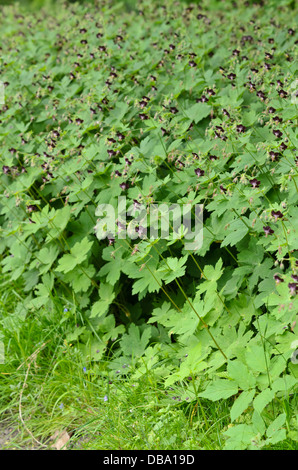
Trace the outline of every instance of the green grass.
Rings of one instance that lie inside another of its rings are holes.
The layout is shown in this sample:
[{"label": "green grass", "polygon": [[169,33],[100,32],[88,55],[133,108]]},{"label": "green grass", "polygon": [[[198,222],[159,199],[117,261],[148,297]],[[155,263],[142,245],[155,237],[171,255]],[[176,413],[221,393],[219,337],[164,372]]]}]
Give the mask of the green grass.
[{"label": "green grass", "polygon": [[[294,20],[287,1],[268,0],[268,8],[227,6],[225,14],[218,0],[204,2],[208,15],[205,22],[195,10],[176,7],[174,0],[168,1],[168,13],[149,0],[143,1],[144,11],[124,13],[124,9],[139,4],[131,0],[107,2],[102,11],[81,5],[72,5],[71,12],[53,0],[32,0],[25,8],[4,8],[2,63],[0,69],[7,105],[0,109],[1,164],[0,225],[0,346],[5,345],[5,361],[0,366],[0,448],[47,448],[54,444],[50,437],[65,431],[71,436],[66,448],[110,450],[211,450],[236,448],[297,450],[297,367],[291,360],[297,331],[297,299],[294,295],[298,262],[295,242],[297,194],[294,119],[298,118],[293,101],[296,72],[294,50]],[[125,240],[100,240],[99,226],[95,225],[98,205],[124,190],[119,175],[129,184],[128,195],[131,204],[140,190],[141,201],[167,202],[201,199],[207,207],[205,226],[207,230],[202,252],[185,256],[184,243],[144,240],[134,246]],[[285,154],[275,153],[282,146],[275,138],[277,122],[281,124]],[[274,41],[274,63],[263,63]],[[260,177],[260,191],[252,186],[252,177]],[[268,233],[267,220],[275,224],[271,241]],[[146,116],[137,113],[145,106],[144,101],[150,100]],[[271,116],[269,105],[276,107],[278,116]],[[113,160],[106,148],[113,141]],[[243,34],[252,33],[251,41],[243,40]],[[216,129],[226,133],[219,140]],[[279,90],[281,78],[286,91]],[[212,148],[218,155],[208,155]]]},{"label": "green grass", "polygon": [[[215,450],[223,448],[225,440],[222,434],[230,424],[230,417],[229,413],[232,402],[228,400],[223,400],[213,403],[206,400],[180,404],[179,399],[164,390],[162,382],[148,372],[135,381],[132,370],[129,376],[119,376],[109,369],[109,363],[107,359],[89,365],[82,361],[82,356],[75,344],[67,344],[64,339],[66,334],[68,320],[52,312],[51,316],[41,309],[38,315],[22,317],[20,313],[16,316],[16,306],[21,297],[18,287],[6,282],[2,275],[0,297],[0,320],[5,337],[6,353],[5,363],[0,366],[0,432],[9,427],[16,432],[2,447],[6,449],[32,448],[46,448],[54,443],[49,439],[58,431],[66,430],[71,437],[67,446],[74,449],[121,450]],[[275,447],[290,450],[297,448],[294,442],[289,439]]]}]

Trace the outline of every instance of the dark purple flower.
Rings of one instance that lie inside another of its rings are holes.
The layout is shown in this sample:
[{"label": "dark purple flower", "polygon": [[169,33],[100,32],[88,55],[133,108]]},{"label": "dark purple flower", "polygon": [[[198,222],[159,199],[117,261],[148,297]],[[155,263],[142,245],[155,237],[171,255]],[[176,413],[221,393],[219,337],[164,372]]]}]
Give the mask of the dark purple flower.
[{"label": "dark purple flower", "polygon": [[120,188],[123,190],[129,189],[127,188],[129,187],[128,183],[123,182],[123,183],[120,184]]},{"label": "dark purple flower", "polygon": [[282,282],[284,282],[284,278],[283,280],[278,273],[275,273],[273,277],[277,285],[278,284]]},{"label": "dark purple flower", "polygon": [[288,286],[290,290],[290,294],[292,295],[296,295],[296,294],[298,290],[298,284],[296,283],[289,283]]},{"label": "dark purple flower", "polygon": [[238,126],[237,124],[236,129],[238,133],[243,133],[247,130],[246,127],[241,124],[239,125]]},{"label": "dark purple flower", "polygon": [[276,211],[273,210],[272,209],[271,214],[275,219],[275,223],[277,220],[278,219],[283,217],[283,213],[282,215],[281,211]]},{"label": "dark purple flower", "polygon": [[199,168],[198,168],[194,170],[196,175],[200,177],[200,176],[204,176],[204,172],[205,174],[204,170],[203,170]]},{"label": "dark purple flower", "polygon": [[279,90],[278,93],[281,98],[286,98],[288,95],[286,91],[282,89],[283,90]]},{"label": "dark purple flower", "polygon": [[125,140],[124,139],[125,137],[122,133],[118,132],[117,133],[117,137],[119,141]]},{"label": "dark purple flower", "polygon": [[260,181],[255,178],[251,180],[250,179],[250,183],[253,188],[258,188],[260,185]]},{"label": "dark purple flower", "polygon": [[250,44],[253,40],[253,37],[250,35],[244,35],[243,37],[242,35],[241,41],[244,45],[245,43],[246,42],[250,42]]},{"label": "dark purple flower", "polygon": [[298,282],[298,275],[292,274],[291,276],[293,280],[294,278],[294,281]]},{"label": "dark purple flower", "polygon": [[262,99],[260,100],[265,100],[266,98],[266,97],[265,93],[260,90],[260,91],[257,92],[257,96],[260,98]]},{"label": "dark purple flower", "polygon": [[273,134],[278,138],[280,138],[283,134],[280,130],[276,129],[274,131],[273,129]]},{"label": "dark purple flower", "polygon": [[283,121],[283,119],[278,116],[274,116],[273,119],[274,122],[277,123],[282,123]]},{"label": "dark purple flower", "polygon": [[132,163],[126,156],[125,160],[126,164],[130,166]]},{"label": "dark purple flower", "polygon": [[236,78],[236,74],[234,73],[229,73],[227,76],[228,79],[230,80],[234,80]]},{"label": "dark purple flower", "polygon": [[162,136],[166,136],[170,134],[169,133],[165,128],[161,127]]},{"label": "dark purple flower", "polygon": [[265,233],[266,238],[269,234],[273,234],[274,232],[273,228],[272,230],[270,226],[264,226],[263,229]]},{"label": "dark purple flower", "polygon": [[256,89],[256,86],[250,81],[245,85],[249,87],[248,88],[252,91]]},{"label": "dark purple flower", "polygon": [[30,213],[34,211],[37,211],[38,209],[39,208],[35,205],[28,205],[27,207],[27,211]]},{"label": "dark purple flower", "polygon": [[269,60],[273,59],[273,55],[271,53],[265,52],[265,58],[267,59],[271,59]]},{"label": "dark purple flower", "polygon": [[275,113],[276,109],[272,107],[269,107],[268,109],[268,113],[271,114]]},{"label": "dark purple flower", "polygon": [[272,161],[278,161],[278,160],[280,156],[281,155],[277,152],[271,151],[269,153],[270,156]]},{"label": "dark purple flower", "polygon": [[287,145],[283,142],[281,143],[279,148],[283,151],[287,149]]},{"label": "dark purple flower", "polygon": [[199,100],[197,101],[201,102],[205,103],[203,102],[208,102],[208,97],[205,97],[207,96],[203,94]]},{"label": "dark purple flower", "polygon": [[125,223],[124,225],[121,221],[117,220],[116,223],[116,224],[119,229],[119,231],[121,231],[125,229],[126,228]]},{"label": "dark purple flower", "polygon": [[10,167],[5,165],[2,167],[2,169],[4,174],[8,174],[10,170]]}]

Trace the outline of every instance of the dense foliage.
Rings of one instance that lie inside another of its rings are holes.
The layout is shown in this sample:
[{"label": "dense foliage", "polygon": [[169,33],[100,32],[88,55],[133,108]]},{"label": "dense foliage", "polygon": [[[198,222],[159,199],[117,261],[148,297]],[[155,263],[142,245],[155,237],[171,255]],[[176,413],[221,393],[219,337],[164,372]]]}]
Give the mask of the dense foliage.
[{"label": "dense foliage", "polygon": [[[2,7],[0,80],[4,83],[5,99],[0,111],[1,193],[0,206],[2,269],[13,282],[22,282],[24,295],[11,318],[1,322],[7,343],[11,330],[20,329],[27,316],[50,316],[58,309],[69,330],[65,340],[93,363],[114,352],[109,365],[114,374],[137,378],[149,371],[164,384],[169,398],[183,402],[205,399],[215,401],[233,397],[226,448],[253,448],[295,437],[296,418],[292,411],[298,376],[295,354],[297,347],[298,233],[297,140],[297,35],[294,28],[297,18],[290,2],[268,2],[264,7],[250,3],[205,1],[190,6],[170,0],[163,4],[143,0],[135,13],[125,13],[119,2],[99,2],[92,6],[62,4],[50,14],[45,9],[27,17],[15,7]],[[185,239],[129,239],[97,237],[97,206],[108,203],[117,208],[118,197],[126,195],[127,205],[162,203],[204,204],[203,246],[196,252],[185,249]]]}]

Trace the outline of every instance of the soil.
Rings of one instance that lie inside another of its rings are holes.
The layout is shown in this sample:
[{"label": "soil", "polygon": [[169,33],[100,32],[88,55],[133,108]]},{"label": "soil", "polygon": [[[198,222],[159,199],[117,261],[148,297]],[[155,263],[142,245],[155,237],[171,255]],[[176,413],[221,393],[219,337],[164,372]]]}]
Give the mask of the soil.
[{"label": "soil", "polygon": [[0,423],[0,450],[37,450],[46,449],[43,447],[41,447],[32,443],[28,444],[19,444],[20,439],[18,438],[19,432],[15,429],[16,428],[4,423]]},{"label": "soil", "polygon": [[[55,440],[48,439],[47,446],[41,446],[32,439],[29,435],[25,440],[21,437],[22,433],[17,430],[15,426],[13,426],[7,422],[3,421],[0,424],[0,450],[56,450],[54,446]],[[66,447],[70,450],[78,450],[82,449],[82,444],[90,439],[85,436],[80,438],[75,442],[70,442]]]}]

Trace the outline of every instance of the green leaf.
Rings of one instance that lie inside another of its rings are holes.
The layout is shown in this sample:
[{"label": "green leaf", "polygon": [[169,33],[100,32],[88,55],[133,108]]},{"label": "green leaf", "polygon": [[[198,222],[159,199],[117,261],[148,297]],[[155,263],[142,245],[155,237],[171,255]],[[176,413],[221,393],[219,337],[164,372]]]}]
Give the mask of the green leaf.
[{"label": "green leaf", "polygon": [[249,367],[250,368],[254,371],[261,372],[266,372],[266,361],[265,354],[266,354],[268,361],[268,353],[265,353],[264,351],[263,347],[255,345],[251,346],[247,346],[245,354],[246,362]]},{"label": "green leaf", "polygon": [[92,284],[92,280],[96,272],[95,268],[92,264],[91,266],[86,266],[82,267],[82,271],[76,270],[71,271],[64,275],[64,281],[70,284],[73,289],[75,293],[82,292],[86,292],[91,285]]},{"label": "green leaf", "polygon": [[202,351],[202,347],[200,342],[193,347],[189,349],[188,355],[186,359],[182,362],[178,371],[168,377],[165,381],[164,385],[166,388],[174,383],[183,379],[188,376],[194,376],[207,367],[207,363],[203,359],[202,354],[201,356]]},{"label": "green leaf", "polygon": [[222,248],[223,247],[228,245],[233,246],[235,245],[242,240],[249,231],[248,227],[239,219],[236,220],[230,224],[229,231],[228,235],[226,236],[221,244]]},{"label": "green leaf", "polygon": [[247,390],[242,392],[238,398],[234,402],[230,411],[231,420],[234,421],[246,410],[252,401],[255,394],[255,390],[251,390]]},{"label": "green leaf", "polygon": [[204,103],[197,103],[190,107],[189,109],[185,110],[185,114],[190,120],[195,122],[196,123],[197,123],[206,117],[210,114],[211,108],[208,104]]},{"label": "green leaf", "polygon": [[237,360],[229,361],[228,363],[227,370],[229,377],[230,377],[235,380],[238,386],[243,390],[247,390],[255,387],[256,381],[255,377],[253,375],[249,370],[247,366],[240,361],[236,359]]},{"label": "green leaf", "polygon": [[235,381],[231,380],[220,379],[216,380],[209,385],[207,387],[205,391],[198,394],[201,398],[206,398],[212,401],[216,401],[222,399],[226,399],[238,393],[238,387]]},{"label": "green leaf", "polygon": [[91,312],[90,318],[99,317],[104,315],[108,312],[109,308],[109,307],[112,303],[115,297],[115,293],[113,289],[113,286],[107,283],[101,283],[99,289],[99,294],[100,300],[94,303],[92,307]]},{"label": "green leaf", "polygon": [[86,330],[86,327],[84,326],[82,327],[77,327],[74,331],[67,334],[66,337],[67,342],[70,343],[78,340],[79,336]]},{"label": "green leaf", "polygon": [[225,445],[224,450],[242,450],[246,449],[250,445],[252,440],[255,436],[255,433],[251,425],[243,424],[238,424],[231,427],[223,433],[228,439]]},{"label": "green leaf", "polygon": [[288,438],[296,442],[298,442],[298,435],[297,431],[292,431],[294,430],[290,431],[289,431],[287,435]]},{"label": "green leaf", "polygon": [[221,276],[223,271],[222,266],[223,266],[223,262],[221,258],[217,261],[215,267],[214,267],[210,265],[205,266],[204,271],[205,275],[209,282],[210,281],[217,281]]},{"label": "green leaf", "polygon": [[141,265],[135,264],[133,259],[128,261],[124,267],[123,266],[123,271],[132,278],[137,278],[138,280],[134,282],[133,287],[132,294],[140,294],[140,299],[144,296],[148,289],[148,292],[157,292],[161,289],[162,283],[162,274],[158,270],[159,255],[153,250],[151,250],[150,254],[145,262]]},{"label": "green leaf", "polygon": [[77,242],[70,250],[70,254],[66,254],[59,260],[59,264],[56,270],[59,272],[69,273],[68,272],[73,270],[77,265],[79,265],[85,261],[90,250],[94,242],[90,242],[86,236],[81,242]]},{"label": "green leaf", "polygon": [[50,216],[51,217],[47,220],[47,224],[49,228],[47,238],[46,236],[45,244],[60,236],[67,225],[70,219],[71,213],[71,207],[68,205],[55,211],[51,211]]},{"label": "green leaf", "polygon": [[11,280],[17,280],[21,275],[26,268],[26,264],[30,261],[31,255],[30,249],[24,244],[20,244],[17,242],[12,244],[10,251],[10,256],[8,256],[1,261],[1,263],[3,266],[3,273],[11,272]]},{"label": "green leaf", "polygon": [[275,443],[285,438],[285,436],[281,438],[280,439],[280,434],[278,434],[278,440],[276,440],[277,436],[277,434],[280,430],[280,428],[285,424],[286,420],[286,415],[285,413],[281,413],[274,421],[273,420],[270,424],[267,429],[266,433],[267,437],[271,438],[271,440],[275,436],[274,442],[270,441],[273,443]]},{"label": "green leaf", "polygon": [[264,432],[265,434],[266,427],[265,423],[260,413],[255,410],[254,411],[252,416],[252,420],[253,428],[256,434],[263,436]]},{"label": "green leaf", "polygon": [[56,259],[59,253],[59,249],[58,247],[54,245],[50,245],[49,247],[45,247],[40,250],[38,254],[38,258],[37,262],[40,262],[44,264],[38,268],[41,275],[49,271],[52,265]]},{"label": "green leaf", "polygon": [[133,358],[140,357],[145,353],[146,347],[151,336],[151,327],[146,327],[141,334],[141,328],[134,324],[131,324],[128,330],[128,334],[124,334],[120,342],[121,348],[125,356],[132,356]]},{"label": "green leaf", "polygon": [[180,259],[168,257],[167,259],[163,261],[158,271],[163,273],[162,279],[164,280],[165,284],[172,282],[175,278],[179,278],[185,274],[186,266],[184,266],[187,260],[188,256],[189,255],[187,255]]},{"label": "green leaf", "polygon": [[264,390],[258,395],[257,395],[253,402],[254,409],[259,413],[261,413],[266,406],[272,401],[275,395],[275,393],[271,390],[268,388]]}]

